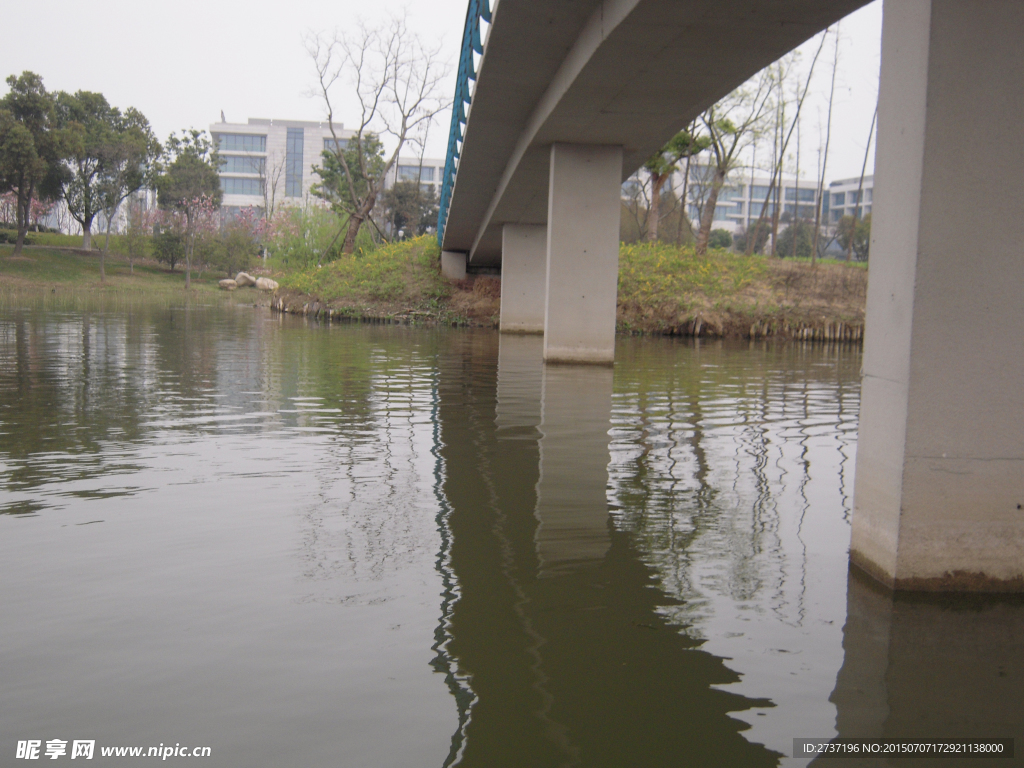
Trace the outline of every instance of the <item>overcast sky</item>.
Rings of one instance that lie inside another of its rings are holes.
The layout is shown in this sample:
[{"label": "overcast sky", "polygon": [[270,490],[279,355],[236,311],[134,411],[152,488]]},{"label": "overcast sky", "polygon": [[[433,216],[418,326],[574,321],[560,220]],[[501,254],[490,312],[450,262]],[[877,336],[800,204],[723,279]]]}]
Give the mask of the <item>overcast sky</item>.
[{"label": "overcast sky", "polygon": [[[381,2],[373,4],[360,0],[292,0],[288,3],[266,0],[185,0],[140,2],[136,0],[37,0],[31,3],[9,3],[3,14],[7,34],[0,50],[0,75],[30,70],[41,75],[48,90],[100,91],[117,107],[135,106],[147,116],[162,141],[172,131],[190,127],[207,128],[224,112],[229,122],[246,122],[249,117],[310,120],[324,120],[323,104],[309,95],[315,73],[302,41],[304,33],[343,28],[360,16],[371,22],[391,12],[405,12],[409,25],[428,42],[439,43],[455,69],[467,0],[419,0],[415,3]],[[877,91],[882,4],[877,0],[841,22],[842,42],[827,179],[859,176]],[[819,125],[824,126],[832,54],[830,47],[820,60],[801,126],[801,177],[815,178]],[[446,145],[449,116],[444,114],[431,131],[427,155],[442,156]],[[814,51],[804,51],[805,66]]]}]

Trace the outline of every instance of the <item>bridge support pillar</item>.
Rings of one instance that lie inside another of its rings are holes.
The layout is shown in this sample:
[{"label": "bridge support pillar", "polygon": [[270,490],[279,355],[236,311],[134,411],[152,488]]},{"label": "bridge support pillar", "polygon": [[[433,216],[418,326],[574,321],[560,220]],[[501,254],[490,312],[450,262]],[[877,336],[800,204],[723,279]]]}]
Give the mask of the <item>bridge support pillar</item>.
[{"label": "bridge support pillar", "polygon": [[543,333],[546,297],[546,265],[547,229],[545,225],[528,225],[504,224],[502,235],[501,305],[500,328],[501,333]]},{"label": "bridge support pillar", "polygon": [[554,144],[551,149],[550,164],[547,237],[547,263],[544,332],[544,360],[551,362],[611,364],[614,360],[622,162],[622,148],[617,146]]},{"label": "bridge support pillar", "polygon": [[[1024,25],[1024,4],[1010,1],[967,4],[934,0],[885,0],[873,222],[851,554],[853,563],[895,589],[961,591],[1024,591],[1024,344],[1024,271],[1021,260],[1024,226],[1021,205],[1024,153],[1018,134],[1024,119],[1024,52],[1018,36]],[[966,150],[962,145],[964,125],[981,118],[984,128]]]},{"label": "bridge support pillar", "polygon": [[441,258],[441,268],[442,276],[450,280],[462,280],[466,278],[466,265],[467,261],[466,254],[461,252],[447,251],[442,251]]}]

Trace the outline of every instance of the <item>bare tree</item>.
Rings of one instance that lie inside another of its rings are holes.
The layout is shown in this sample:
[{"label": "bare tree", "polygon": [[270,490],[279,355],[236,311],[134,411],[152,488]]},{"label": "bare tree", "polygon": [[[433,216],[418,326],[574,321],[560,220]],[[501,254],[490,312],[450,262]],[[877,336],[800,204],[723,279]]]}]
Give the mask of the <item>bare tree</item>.
[{"label": "bare tree", "polygon": [[764,128],[765,119],[770,109],[771,101],[775,88],[775,80],[767,68],[753,79],[736,90],[724,99],[708,108],[699,118],[707,134],[711,159],[711,177],[706,199],[701,209],[700,224],[696,242],[696,254],[702,254],[706,252],[719,192],[724,185],[728,174],[738,163],[740,153],[756,139]]},{"label": "bare tree", "polygon": [[264,202],[263,211],[264,219],[268,222],[272,220],[276,210],[278,190],[285,171],[285,158],[279,153],[268,153],[264,163],[261,163],[257,169],[260,175],[260,187]]},{"label": "bare tree", "polygon": [[[862,169],[859,180],[858,188],[854,206],[854,224],[851,232],[856,231],[856,222],[863,218],[863,185],[870,149],[872,136],[874,132],[878,112],[877,103],[874,111],[870,127],[863,160]],[[851,261],[854,247],[854,238],[852,233],[848,241],[846,252],[846,261]]]},{"label": "bare tree", "polygon": [[835,47],[829,96],[825,143],[820,165],[816,198],[817,199],[812,250],[812,266],[816,266],[819,244],[821,220],[821,213],[823,204],[824,186],[829,148],[835,84],[839,57],[839,25],[837,24],[835,32]]},{"label": "bare tree", "polygon": [[[776,68],[775,79],[778,84],[779,97],[775,105],[776,111],[775,131],[776,137],[772,173],[770,182],[755,229],[756,232],[762,227],[769,203],[774,195],[773,218],[773,240],[772,249],[774,254],[779,212],[779,191],[784,157],[794,130],[800,118],[802,107],[811,82],[816,64],[824,47],[827,31],[822,36],[812,61],[802,89],[796,84],[796,109],[792,120],[786,129],[785,105],[783,85],[795,60],[784,58],[772,65]],[[748,239],[747,248],[747,256],[752,253],[754,239]]]},{"label": "bare tree", "polygon": [[[342,250],[347,254],[353,252],[359,228],[369,218],[387,178],[409,136],[424,129],[438,113],[450,107],[453,102],[441,95],[450,67],[440,59],[440,47],[426,47],[418,36],[408,30],[403,18],[393,17],[381,26],[370,26],[360,21],[351,33],[336,32],[330,37],[320,34],[306,36],[306,47],[317,71],[317,93],[322,98],[333,139],[330,151],[340,171],[334,183],[325,182],[320,188],[334,191],[332,202],[348,214],[347,229]],[[334,120],[334,92],[346,84],[351,87],[359,103],[360,114],[355,134],[344,141],[338,135]],[[380,162],[380,142],[388,139],[394,142],[394,150],[384,162]]]}]

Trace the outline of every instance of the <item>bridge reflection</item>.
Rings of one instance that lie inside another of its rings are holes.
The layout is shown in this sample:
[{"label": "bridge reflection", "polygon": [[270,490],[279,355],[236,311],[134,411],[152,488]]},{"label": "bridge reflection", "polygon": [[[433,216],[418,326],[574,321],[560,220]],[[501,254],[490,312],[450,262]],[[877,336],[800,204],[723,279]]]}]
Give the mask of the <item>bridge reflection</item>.
[{"label": "bridge reflection", "polygon": [[450,565],[459,587],[449,620],[447,650],[473,694],[449,763],[471,766],[656,765],[674,764],[767,766],[777,764],[778,754],[742,738],[743,725],[729,714],[769,703],[716,689],[739,679],[721,659],[698,649],[699,643],[670,626],[659,609],[675,601],[658,590],[630,535],[612,526],[607,498],[612,372],[541,368],[538,339],[502,337],[468,334],[452,341],[439,370],[440,453],[445,465],[444,496],[449,505]]}]

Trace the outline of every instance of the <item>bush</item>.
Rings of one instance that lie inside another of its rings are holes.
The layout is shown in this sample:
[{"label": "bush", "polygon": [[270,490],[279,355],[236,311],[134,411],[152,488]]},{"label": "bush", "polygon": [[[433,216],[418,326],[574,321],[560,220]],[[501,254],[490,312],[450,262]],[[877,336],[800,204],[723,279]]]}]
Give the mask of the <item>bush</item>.
[{"label": "bush", "polygon": [[[328,263],[340,257],[347,227],[347,217],[340,216],[330,209],[308,200],[302,207],[285,208],[276,215],[269,228],[268,249],[275,262],[288,269],[302,269]],[[355,253],[368,253],[376,248],[371,235],[373,223],[365,222],[357,235]]]},{"label": "bush", "polygon": [[[755,222],[753,228],[756,232],[755,242],[753,253],[763,253],[770,233],[770,222],[766,220],[759,224]],[[734,237],[734,244],[736,251],[746,254],[748,237],[752,234],[745,230],[740,230]]]},{"label": "bush", "polygon": [[153,236],[152,244],[155,258],[160,262],[168,265],[171,271],[174,271],[176,265],[185,258],[185,245],[183,235],[171,229],[166,229]]},{"label": "bush", "polygon": [[733,237],[731,233],[724,229],[714,229],[709,234],[708,246],[712,248],[723,248],[727,249],[732,247],[733,241]]},{"label": "bush", "polygon": [[796,220],[780,233],[776,249],[776,256],[783,257],[810,258],[813,247],[813,224],[800,220]]},{"label": "bush", "polygon": [[[15,244],[17,240],[18,230],[0,230],[0,244]],[[30,234],[26,234],[24,244],[29,245],[33,244],[33,239]]]}]

